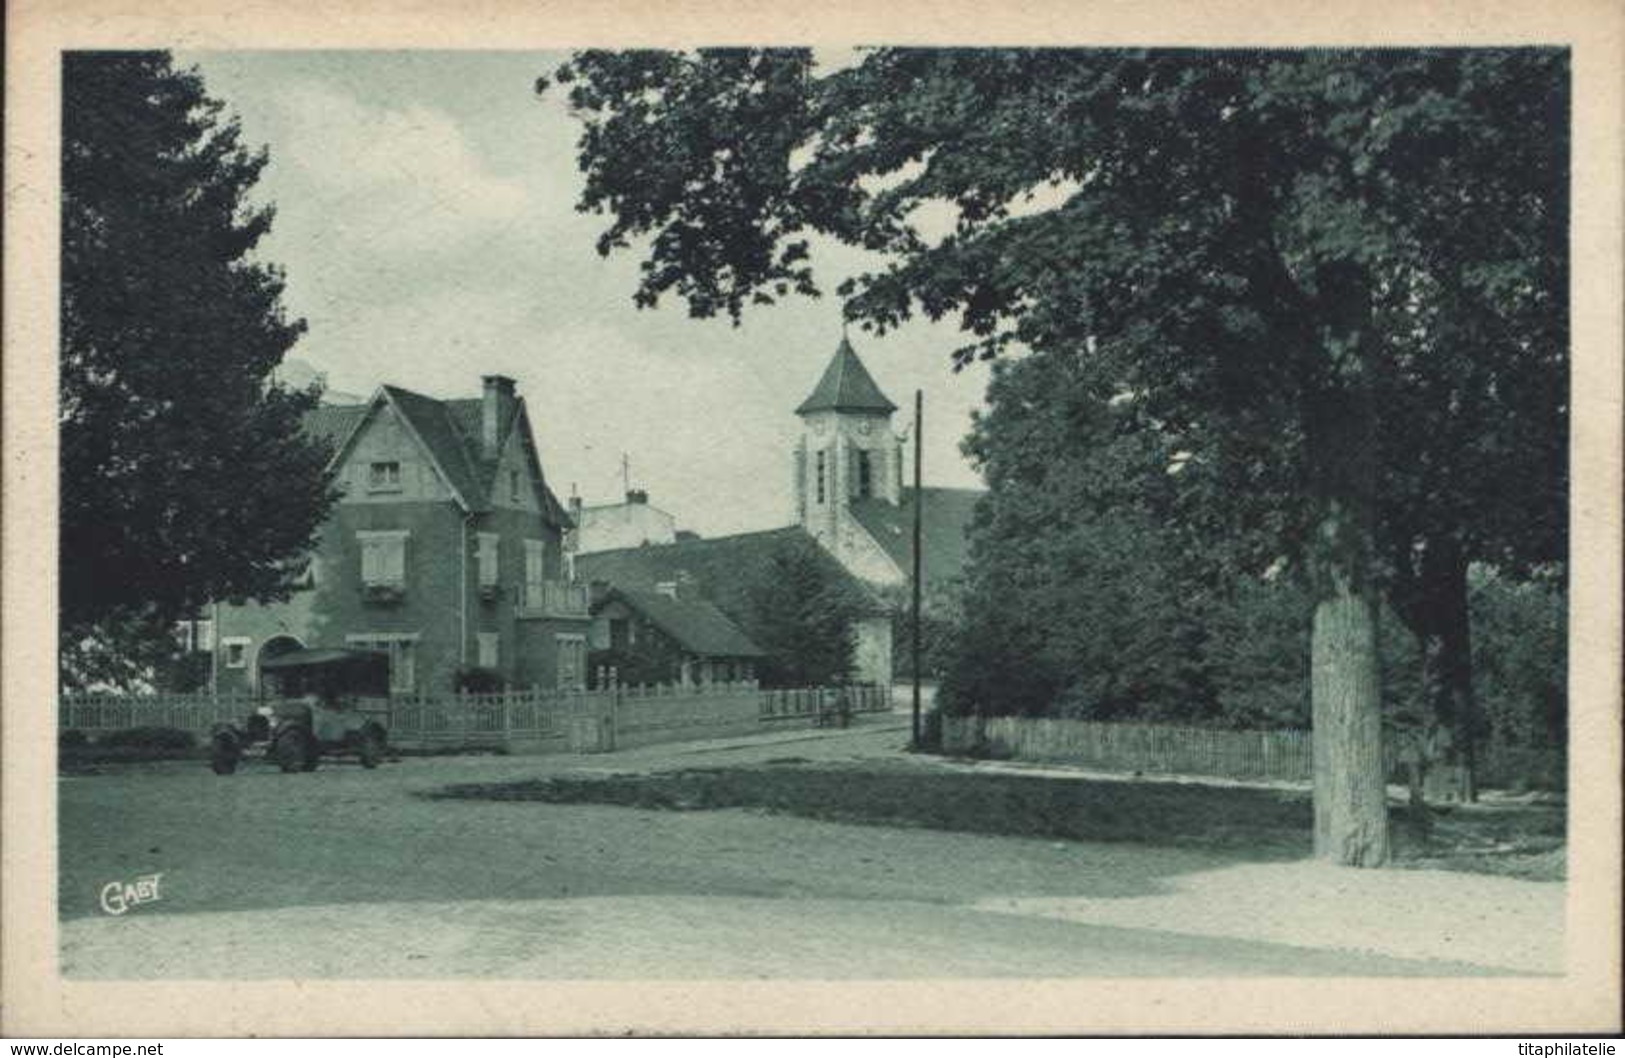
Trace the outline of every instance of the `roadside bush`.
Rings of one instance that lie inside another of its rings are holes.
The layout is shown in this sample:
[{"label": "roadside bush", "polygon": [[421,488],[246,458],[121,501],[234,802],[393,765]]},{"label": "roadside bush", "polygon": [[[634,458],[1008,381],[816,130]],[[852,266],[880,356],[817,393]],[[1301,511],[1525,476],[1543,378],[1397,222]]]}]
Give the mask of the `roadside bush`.
[{"label": "roadside bush", "polygon": [[148,750],[183,751],[193,749],[196,744],[195,736],[190,732],[170,727],[140,726],[108,732],[98,740],[99,745],[106,747],[124,747]]},{"label": "roadside bush", "polygon": [[83,747],[88,743],[88,738],[82,730],[76,729],[66,729],[59,732],[58,745],[60,749],[69,749]]}]

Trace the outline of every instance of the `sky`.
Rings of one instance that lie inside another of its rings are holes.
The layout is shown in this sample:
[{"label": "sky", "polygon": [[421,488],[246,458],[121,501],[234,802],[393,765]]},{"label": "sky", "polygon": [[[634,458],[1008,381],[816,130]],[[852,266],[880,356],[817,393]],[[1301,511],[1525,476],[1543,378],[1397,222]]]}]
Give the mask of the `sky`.
[{"label": "sky", "polygon": [[[287,311],[308,321],[309,331],[289,355],[326,375],[329,389],[366,396],[384,381],[436,397],[475,397],[483,374],[511,375],[528,405],[549,483],[562,499],[577,491],[588,505],[620,500],[624,453],[632,483],[684,527],[708,536],[782,526],[792,519],[790,448],[800,429],[793,410],[810,392],[842,337],[840,301],[832,295],[748,309],[742,327],[722,319],[693,320],[679,299],[640,311],[632,302],[641,257],[635,249],[600,259],[594,245],[609,218],[575,211],[581,185],[574,149],[580,130],[559,92],[536,97],[533,83],[565,57],[557,52],[177,52],[176,63],[200,69],[209,92],[240,118],[246,143],[268,146],[270,159],[253,196],[276,207],[275,223],[257,253],[287,270]],[[925,393],[924,480],[934,486],[979,487],[981,482],[958,448],[987,384],[985,365],[953,373],[949,352],[963,342],[955,324],[919,320],[883,337],[852,330],[851,341],[881,387],[901,409],[893,429],[904,430],[916,387]],[[819,241],[812,257],[821,288],[832,293],[842,278],[883,263],[864,252]]]}]

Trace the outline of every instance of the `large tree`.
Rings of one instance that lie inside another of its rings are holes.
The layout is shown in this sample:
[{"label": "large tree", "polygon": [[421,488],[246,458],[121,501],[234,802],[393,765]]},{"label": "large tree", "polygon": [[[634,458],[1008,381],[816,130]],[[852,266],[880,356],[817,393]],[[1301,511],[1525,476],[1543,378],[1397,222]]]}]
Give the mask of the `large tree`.
[{"label": "large tree", "polygon": [[62,170],[60,626],[64,679],[72,684],[114,676],[177,619],[189,616],[212,599],[276,597],[285,591],[331,502],[324,450],[301,435],[301,417],[316,398],[274,385],[271,372],[304,329],[281,308],[282,274],[251,255],[273,220],[271,208],[253,205],[248,196],[268,158],[242,145],[238,124],[208,95],[198,73],[174,69],[166,53],[69,53],[64,56]]},{"label": "large tree", "polygon": [[1134,415],[1089,358],[1041,353],[995,363],[986,402],[963,446],[990,486],[970,531],[972,546],[963,623],[941,699],[951,710],[1103,718],[1213,718],[1218,704],[1205,662],[1206,628],[1224,581],[1222,553],[1174,515],[1185,456],[1156,431],[1135,428]]},{"label": "large tree", "polygon": [[738,618],[767,656],[758,664],[758,679],[769,687],[801,687],[840,683],[849,678],[854,663],[854,628],[870,602],[823,550],[807,538],[779,543],[769,556],[761,576],[752,584]]},{"label": "large tree", "polygon": [[[1098,358],[1140,411],[1224,481],[1240,486],[1257,474],[1259,496],[1282,481],[1282,534],[1297,542],[1313,605],[1310,657],[1317,854],[1344,864],[1377,865],[1388,858],[1376,620],[1382,560],[1382,407],[1406,354],[1423,280],[1490,301],[1496,290],[1562,312],[1552,270],[1526,260],[1528,230],[1498,209],[1561,214],[1568,57],[1557,51],[876,50],[823,77],[806,50],[580,53],[558,73],[582,122],[583,207],[611,213],[601,252],[644,242],[640,305],[674,292],[701,316],[816,290],[807,239],[818,233],[888,255],[886,266],[840,286],[848,316],[883,330],[913,315],[957,316],[971,340],[954,354],[960,362],[1013,347]],[[1480,351],[1437,344],[1438,371]],[[1536,335],[1496,345],[1497,355],[1528,356]],[[945,231],[921,222],[944,202],[953,216]],[[1423,404],[1419,432],[1439,407]]]}]

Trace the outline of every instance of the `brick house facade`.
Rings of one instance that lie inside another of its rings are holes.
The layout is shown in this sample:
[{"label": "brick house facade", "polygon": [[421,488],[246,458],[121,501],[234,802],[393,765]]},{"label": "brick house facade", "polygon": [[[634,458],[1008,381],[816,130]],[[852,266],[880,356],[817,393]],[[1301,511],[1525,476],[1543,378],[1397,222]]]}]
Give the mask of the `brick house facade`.
[{"label": "brick house facade", "polygon": [[215,681],[221,692],[255,689],[262,660],[289,649],[327,647],[373,649],[390,655],[393,691],[451,691],[461,672],[479,668],[514,686],[576,685],[585,681],[589,619],[587,589],[573,580],[572,557],[566,549],[571,520],[546,482],[523,400],[516,396],[511,378],[487,376],[480,399],[442,401],[386,384],[364,403],[316,408],[306,427],[333,445],[332,471],[342,495],[323,528],[300,589],[281,604],[221,604],[216,608]]}]

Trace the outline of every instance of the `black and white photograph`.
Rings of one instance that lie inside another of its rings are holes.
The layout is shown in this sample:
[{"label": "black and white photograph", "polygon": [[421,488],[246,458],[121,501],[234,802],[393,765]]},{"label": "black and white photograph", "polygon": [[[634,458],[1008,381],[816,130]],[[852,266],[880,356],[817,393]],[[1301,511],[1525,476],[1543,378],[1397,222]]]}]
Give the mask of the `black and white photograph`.
[{"label": "black and white photograph", "polygon": [[[1613,1033],[1619,1031],[1619,158],[1596,156],[1598,54],[1582,19],[1480,39],[1350,33],[1288,43],[1117,32],[924,39],[898,25],[834,35],[747,21],[609,37],[537,30],[541,6],[504,38],[495,15],[407,41],[367,23],[259,40],[227,21],[169,35],[103,23],[27,54],[59,103],[8,136],[7,228],[25,207],[47,252],[8,256],[6,709],[7,813],[29,797],[43,842],[24,871],[8,814],[6,997],[29,1031],[281,1036],[580,1033]],[[1578,3],[1617,63],[1619,13]],[[17,985],[23,919],[40,973]]]}]

